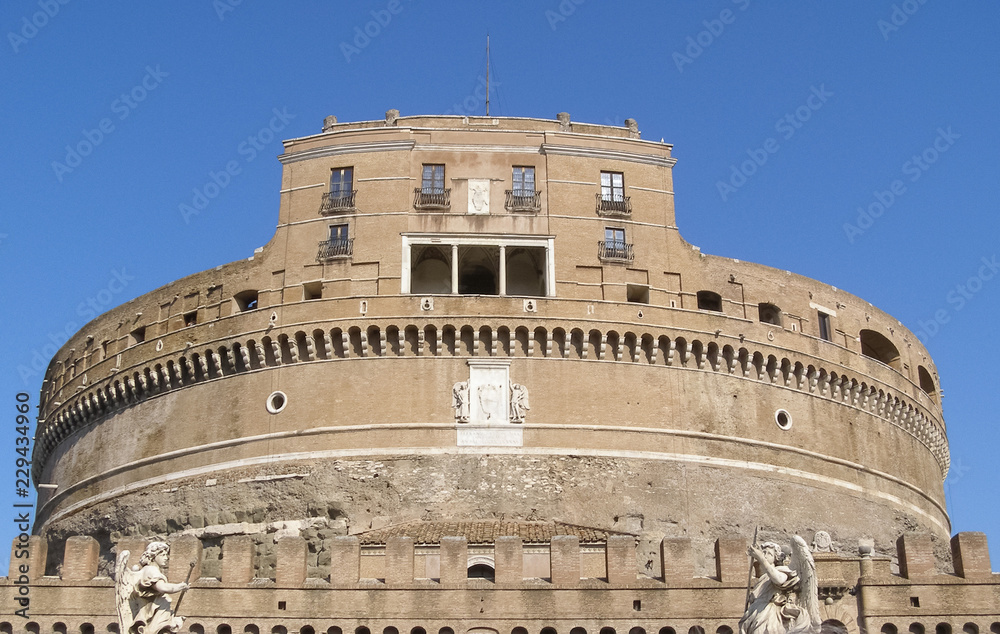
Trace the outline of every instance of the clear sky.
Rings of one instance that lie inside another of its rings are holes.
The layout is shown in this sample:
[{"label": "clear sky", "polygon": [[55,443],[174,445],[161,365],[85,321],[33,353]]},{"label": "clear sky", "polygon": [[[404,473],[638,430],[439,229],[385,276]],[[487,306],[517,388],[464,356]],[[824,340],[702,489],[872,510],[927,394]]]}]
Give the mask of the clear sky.
[{"label": "clear sky", "polygon": [[[8,517],[15,498],[15,397],[25,391],[36,406],[44,367],[55,348],[95,314],[189,274],[245,257],[269,240],[277,220],[281,139],[318,133],[327,114],[344,121],[379,119],[392,107],[404,114],[484,113],[485,34],[492,35],[492,114],[551,118],[565,110],[577,121],[616,124],[635,117],[644,137],[674,144],[676,217],[683,236],[703,251],[791,270],[849,291],[889,313],[925,339],[941,377],[953,463],[946,484],[953,531],[984,530],[990,537],[994,569],[1000,569],[1000,499],[996,473],[1000,443],[998,371],[990,359],[1000,347],[1000,219],[997,182],[1000,171],[1000,4],[990,0],[916,0],[633,2],[585,0],[518,2],[180,0],[159,3],[8,0],[0,4],[0,105],[2,209],[0,216],[0,262],[6,318],[0,328],[0,457],[0,517]],[[195,216],[180,211],[232,160],[240,170]],[[0,544],[9,544],[16,527],[2,521]],[[277,135],[261,133],[275,119]]]}]

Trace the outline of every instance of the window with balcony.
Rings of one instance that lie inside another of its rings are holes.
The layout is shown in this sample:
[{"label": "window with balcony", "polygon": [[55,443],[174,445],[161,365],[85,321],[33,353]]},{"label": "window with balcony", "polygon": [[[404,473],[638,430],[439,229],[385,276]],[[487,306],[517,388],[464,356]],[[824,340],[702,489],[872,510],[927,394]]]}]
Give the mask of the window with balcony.
[{"label": "window with balcony", "polygon": [[597,195],[597,213],[601,215],[610,215],[627,216],[631,214],[630,197],[624,195],[624,180],[623,173],[601,171],[601,190]]},{"label": "window with balcony", "polygon": [[353,211],[355,207],[356,190],[353,189],[353,167],[345,167],[332,169],[329,192],[323,195],[320,213],[325,214]]},{"label": "window with balcony", "polygon": [[599,258],[603,260],[614,261],[632,261],[634,257],[632,247],[633,245],[626,242],[625,233],[625,228],[609,227],[605,227],[605,239],[599,243]]},{"label": "window with balcony", "polygon": [[414,206],[419,209],[450,208],[450,188],[445,188],[445,164],[424,164],[422,170],[421,187],[415,190]]},{"label": "window with balcony", "polygon": [[319,252],[316,258],[320,261],[325,261],[334,259],[351,257],[353,253],[353,238],[349,237],[349,224],[330,225],[330,236],[328,240],[319,243]]},{"label": "window with balcony", "polygon": [[535,189],[535,168],[531,166],[514,166],[512,172],[512,189],[506,191],[505,208],[510,211],[526,211],[532,212],[540,210],[540,191]]}]

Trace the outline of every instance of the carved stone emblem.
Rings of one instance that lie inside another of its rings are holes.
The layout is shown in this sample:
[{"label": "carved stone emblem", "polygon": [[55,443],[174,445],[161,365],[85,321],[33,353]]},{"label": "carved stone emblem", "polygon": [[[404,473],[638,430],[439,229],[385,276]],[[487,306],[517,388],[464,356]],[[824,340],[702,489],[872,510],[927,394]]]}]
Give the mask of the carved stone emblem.
[{"label": "carved stone emblem", "polygon": [[488,179],[470,179],[468,182],[468,195],[469,199],[468,206],[468,214],[481,215],[489,214],[490,182]]}]

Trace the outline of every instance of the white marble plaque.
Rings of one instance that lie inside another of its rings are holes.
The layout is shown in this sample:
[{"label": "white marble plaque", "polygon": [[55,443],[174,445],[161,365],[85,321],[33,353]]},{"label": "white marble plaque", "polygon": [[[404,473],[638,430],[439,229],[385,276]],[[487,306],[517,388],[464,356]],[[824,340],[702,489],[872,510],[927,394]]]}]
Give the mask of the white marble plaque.
[{"label": "white marble plaque", "polygon": [[470,424],[458,427],[457,446],[523,446],[523,427],[510,425],[504,427],[492,426],[474,426]]},{"label": "white marble plaque", "polygon": [[473,215],[485,215],[490,213],[490,181],[487,179],[468,179],[468,214]]}]

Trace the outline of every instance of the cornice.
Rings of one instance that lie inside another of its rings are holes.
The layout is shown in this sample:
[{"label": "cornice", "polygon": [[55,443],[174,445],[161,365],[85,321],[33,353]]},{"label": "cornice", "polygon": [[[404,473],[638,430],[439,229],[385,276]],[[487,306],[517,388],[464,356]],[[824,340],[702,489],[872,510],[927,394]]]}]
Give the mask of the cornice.
[{"label": "cornice", "polygon": [[557,145],[544,142],[541,146],[541,153],[547,154],[634,162],[665,167],[672,167],[676,162],[676,158],[666,157],[602,148],[585,147],[572,145]]},{"label": "cornice", "polygon": [[416,144],[414,140],[393,140],[391,141],[375,141],[371,142],[328,146],[279,155],[278,160],[283,164],[287,164],[317,158],[357,153],[392,151],[408,151],[413,149]]}]

